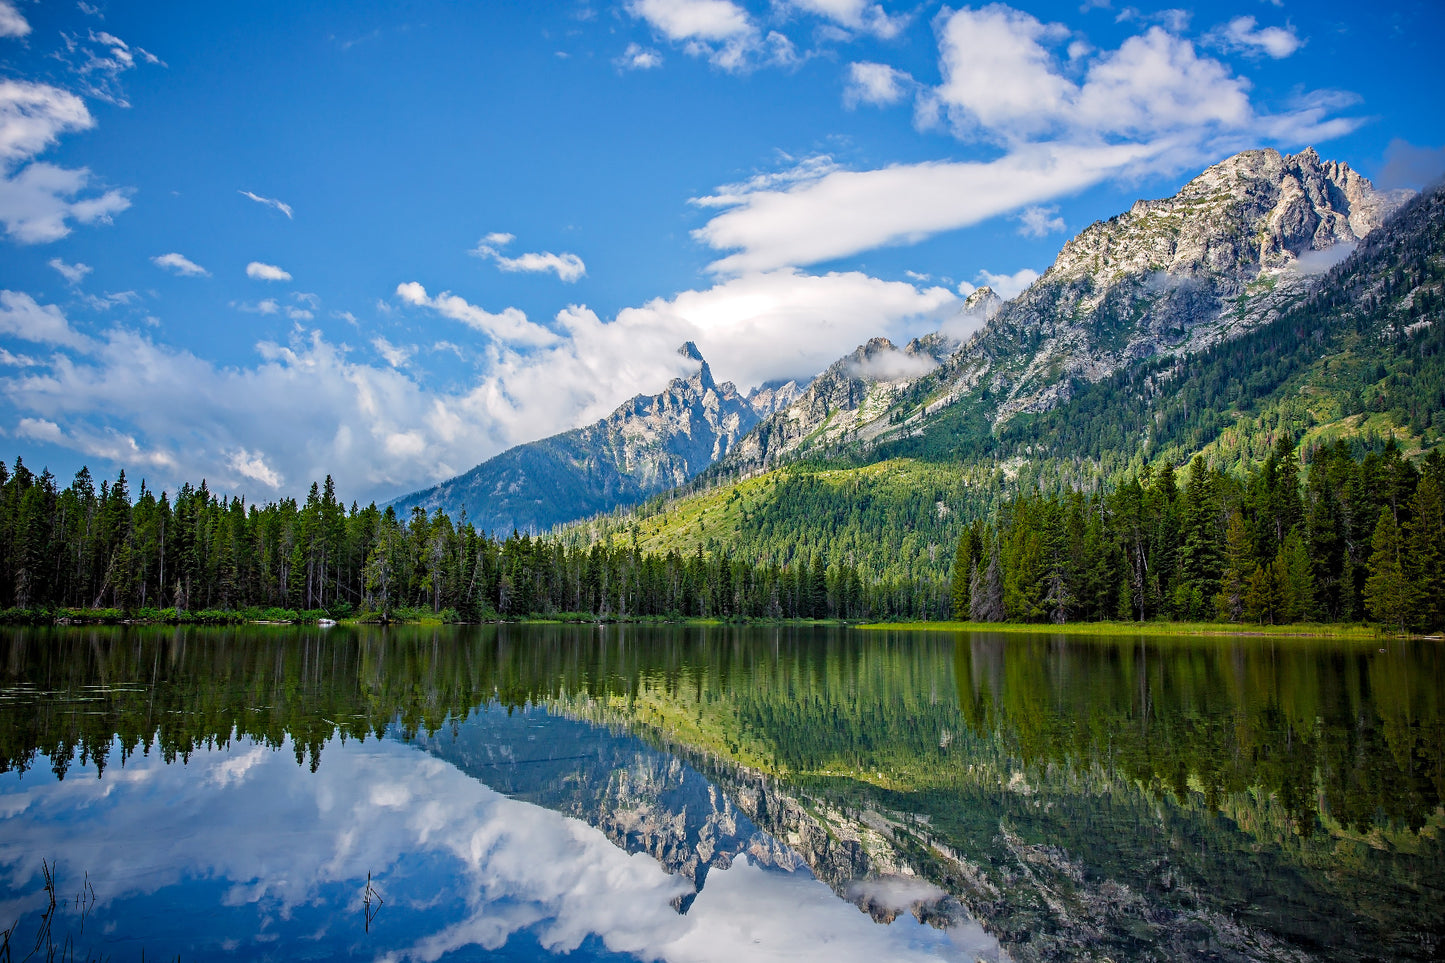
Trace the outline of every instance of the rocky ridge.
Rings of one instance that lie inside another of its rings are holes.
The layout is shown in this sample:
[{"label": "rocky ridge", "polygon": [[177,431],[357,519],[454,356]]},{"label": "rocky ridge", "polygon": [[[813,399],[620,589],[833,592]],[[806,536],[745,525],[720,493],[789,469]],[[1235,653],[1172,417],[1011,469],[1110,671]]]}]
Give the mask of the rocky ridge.
[{"label": "rocky ridge", "polygon": [[1210,167],[1169,198],[1137,201],[1126,213],[1093,224],[1066,243],[1050,269],[1018,297],[1003,305],[973,306],[986,315],[985,324],[956,349],[941,357],[936,347],[949,343],[945,331],[913,343],[941,364],[916,378],[890,381],[864,405],[857,392],[840,392],[827,382],[846,357],[817,380],[815,392],[763,422],[724,461],[729,470],[751,473],[824,444],[853,441],[863,446],[923,432],[932,416],[957,403],[978,404],[996,427],[1019,413],[1044,411],[1068,400],[1078,382],[1096,382],[1131,364],[1160,355],[1190,355],[1271,320],[1308,293],[1325,270],[1343,258],[1408,198],[1410,192],[1382,192],[1344,163],[1324,160],[1311,148],[1287,157],[1272,149],[1245,151]]},{"label": "rocky ridge", "polygon": [[731,382],[715,383],[709,365],[693,343],[685,343],[678,352],[699,366],[691,377],[674,379],[659,395],[633,397],[597,423],[506,450],[463,474],[427,489],[403,496],[389,503],[401,513],[419,506],[430,514],[439,508],[457,520],[464,514],[477,528],[504,536],[514,530],[540,532],[562,523],[630,504],[681,484],[724,456],[762,417],[793,403],[803,390],[797,382],[769,385],[745,398]]}]

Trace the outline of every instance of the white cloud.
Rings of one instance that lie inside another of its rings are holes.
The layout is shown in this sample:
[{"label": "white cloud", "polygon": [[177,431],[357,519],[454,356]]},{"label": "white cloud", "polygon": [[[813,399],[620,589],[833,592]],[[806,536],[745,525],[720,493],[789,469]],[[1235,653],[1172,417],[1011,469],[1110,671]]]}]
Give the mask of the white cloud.
[{"label": "white cloud", "polygon": [[82,351],[90,350],[92,346],[90,339],[74,330],[61,310],[53,305],[40,305],[29,294],[10,290],[0,290],[0,334],[9,334],[31,342],[66,347]]},{"label": "white cloud", "polygon": [[1042,23],[1029,14],[998,4],[978,10],[963,9],[946,18],[940,30],[941,67],[945,79],[934,95],[960,135],[1017,143],[1044,137],[1063,137],[1075,141],[1111,136],[1145,139],[1173,132],[1220,126],[1239,129],[1254,120],[1247,94],[1247,82],[1231,75],[1223,63],[1197,56],[1191,43],[1157,26],[1126,40],[1117,51],[1103,52],[1088,66],[1083,84],[1076,84],[1061,73],[1049,47],[1070,36],[1062,25]]},{"label": "white cloud", "polygon": [[694,237],[715,249],[738,251],[710,265],[712,271],[731,274],[818,263],[889,244],[911,243],[938,232],[967,226],[1023,206],[1083,189],[1131,166],[1151,160],[1160,149],[1149,145],[1124,144],[1064,150],[1048,146],[1015,151],[995,161],[912,164],[867,171],[836,171],[787,189],[745,192],[731,195],[732,207],[692,233]]},{"label": "white cloud", "polygon": [[92,267],[83,263],[68,264],[58,256],[47,261],[48,265],[61,274],[70,285],[77,285],[88,275],[93,271]]},{"label": "white cloud", "polygon": [[1026,237],[1041,238],[1052,233],[1062,232],[1067,229],[1057,206],[1041,206],[1035,205],[1025,208],[1018,216],[1020,226],[1019,233]]},{"label": "white cloud", "polygon": [[279,490],[285,481],[266,461],[262,453],[249,451],[243,448],[239,448],[230,454],[225,464],[241,477],[257,481],[275,491]]},{"label": "white cloud", "polygon": [[1345,260],[1353,253],[1357,246],[1355,242],[1342,242],[1321,250],[1305,250],[1288,266],[1288,270],[1299,274],[1312,275],[1324,273]]},{"label": "white cloud", "polygon": [[576,281],[586,274],[585,264],[579,256],[571,253],[556,254],[549,252],[525,253],[515,257],[507,257],[499,249],[514,240],[514,235],[503,233],[494,233],[485,236],[471,253],[476,256],[493,260],[502,271],[532,273],[553,272],[563,281],[569,283]]},{"label": "white cloud", "polygon": [[181,276],[210,276],[210,272],[179,253],[173,252],[167,254],[156,256],[151,259],[157,266]]},{"label": "white cloud", "polygon": [[308,309],[291,306],[286,307],[286,314],[288,318],[294,321],[311,321],[314,317],[314,312]]},{"label": "white cloud", "polygon": [[[0,840],[0,854],[22,892],[41,894],[41,855],[48,854],[65,866],[88,866],[92,876],[114,881],[101,899],[128,906],[202,878],[226,895],[196,938],[199,957],[264,954],[267,935],[305,935],[323,949],[348,946],[347,938],[317,923],[360,911],[360,893],[370,873],[389,900],[366,942],[367,956],[381,961],[479,958],[532,942],[560,957],[587,943],[608,954],[664,963],[722,963],[739,959],[839,963],[1000,958],[999,944],[972,921],[939,930],[905,915],[890,925],[878,925],[810,873],[766,870],[746,855],[710,872],[686,915],[675,911],[675,901],[694,892],[694,884],[645,853],[629,853],[586,822],[497,792],[466,772],[397,739],[326,739],[315,773],[295,761],[307,748],[286,737],[274,748],[243,737],[195,747],[184,765],[167,765],[162,753],[110,754],[104,778],[36,779],[9,816],[22,830]],[[919,884],[866,883],[885,898],[906,899]],[[208,845],[215,824],[226,824],[233,845]],[[438,899],[436,877],[456,880],[456,887]]]},{"label": "white cloud", "polygon": [[13,367],[32,367],[42,363],[30,356],[22,354],[15,354],[4,348],[0,348],[0,366]]},{"label": "white cloud", "polygon": [[[616,323],[624,327],[616,333],[639,331],[665,332],[657,347],[672,350],[683,341],[694,340],[718,377],[733,380],[745,389],[773,380],[811,377],[839,357],[841,346],[853,346],[880,334],[899,341],[936,327],[938,320],[955,310],[958,300],[943,287],[921,289],[903,282],[888,282],[856,272],[809,275],[790,270],[740,276],[703,291],[685,291],[669,299],[660,298],[619,313]],[[590,344],[587,349],[608,357],[622,355],[626,341],[612,346]]]},{"label": "white cloud", "polygon": [[255,261],[248,263],[246,270],[247,277],[254,279],[268,281],[292,281],[292,275],[288,272],[277,266]]},{"label": "white cloud", "polygon": [[787,0],[788,6],[796,10],[820,16],[852,31],[868,33],[883,39],[889,39],[897,35],[908,23],[907,16],[891,16],[878,4],[860,0]]},{"label": "white cloud", "polygon": [[659,51],[651,48],[645,48],[636,43],[630,43],[619,57],[614,60],[614,64],[622,69],[645,70],[656,68],[662,65],[663,59]]},{"label": "white cloud", "polygon": [[722,41],[754,33],[756,29],[744,9],[727,0],[633,0],[627,7],[633,16],[643,19],[669,39],[675,41],[691,40]]},{"label": "white cloud", "polygon": [[121,107],[129,107],[120,81],[123,74],[135,68],[141,63],[166,66],[156,55],[107,32],[90,30],[85,37],[61,33],[66,49],[58,58],[69,65],[87,95]]},{"label": "white cloud", "polygon": [[69,221],[85,224],[110,223],[113,216],[129,208],[130,201],[121,190],[110,190],[99,196],[82,197],[90,181],[89,169],[68,169],[38,162],[27,165],[14,176],[0,176],[0,219],[12,239],[25,244],[47,243],[67,236],[71,230]]},{"label": "white cloud", "polygon": [[94,126],[94,120],[81,98],[67,91],[49,85],[7,79],[0,82],[0,164],[6,167],[32,158],[54,144],[62,133],[85,130]]},{"label": "white cloud", "polygon": [[1217,27],[1205,36],[1205,41],[1226,50],[1238,51],[1250,54],[1264,54],[1274,59],[1285,59],[1295,52],[1304,44],[1292,28],[1268,27],[1258,29],[1256,18],[1252,16],[1238,16],[1221,26]]},{"label": "white cloud", "polygon": [[31,33],[31,27],[10,0],[0,0],[0,37],[23,37]]},{"label": "white cloud", "polygon": [[[107,311],[117,305],[133,303],[139,299],[135,291],[128,290],[119,292],[107,292],[102,296],[90,294],[83,295],[82,301],[94,310],[101,311]],[[148,323],[155,323],[155,319],[147,318]]]},{"label": "white cloud", "polygon": [[271,207],[281,212],[289,219],[293,219],[293,208],[289,205],[279,200],[258,195],[248,190],[241,190],[237,192],[250,199],[263,205]]},{"label": "white cloud", "polygon": [[791,63],[797,60],[796,51],[786,37],[774,31],[764,34],[743,8],[728,0],[631,0],[627,6],[629,13],[650,25],[658,35],[681,46],[688,55],[704,58],[724,70],[735,72],[747,70],[758,62]]},{"label": "white cloud", "polygon": [[232,302],[232,306],[243,312],[267,315],[279,314],[280,308],[279,302],[275,298],[267,298],[253,304],[246,302]]},{"label": "white cloud", "polygon": [[29,163],[34,157],[54,144],[62,134],[91,128],[95,122],[81,99],[74,94],[46,84],[6,80],[0,81],[0,220],[13,240],[23,243],[46,243],[70,234],[70,220],[84,224],[109,222],[112,216],[131,205],[123,191],[111,190],[97,196],[83,196],[92,178],[88,169],[64,169],[48,163]]},{"label": "white cloud", "polygon": [[[866,171],[832,170],[787,183],[734,185],[693,203],[726,208],[692,235],[715,250],[733,252],[710,266],[723,275],[820,263],[885,245],[907,243],[1076,192],[1106,179],[1178,173],[1263,141],[1292,147],[1341,135],[1358,126],[1359,120],[1334,115],[1350,101],[1330,91],[1309,91],[1279,113],[1258,111],[1249,99],[1250,84],[1219,61],[1199,55],[1190,41],[1157,24],[1126,40],[1115,50],[1095,50],[1061,24],[1046,24],[1029,14],[998,3],[945,13],[936,23],[942,81],[936,88],[916,89],[916,121],[924,127],[946,122],[957,137],[1002,147],[1002,155],[990,161],[919,163]],[[855,103],[897,98],[908,77],[884,65],[854,64],[847,96]],[[1025,215],[1025,230],[1053,229],[1056,221]],[[1183,23],[1175,10],[1153,18],[1178,31]],[[1070,51],[1067,67],[1058,58],[1059,46]]]},{"label": "white cloud", "polygon": [[845,106],[853,107],[860,103],[887,106],[898,102],[908,95],[915,83],[910,75],[885,64],[866,62],[850,63],[848,81],[844,95]]},{"label": "white cloud", "polygon": [[[1004,301],[1011,300],[1037,280],[1040,274],[1033,269],[1025,268],[1010,274],[997,274],[986,270],[980,271],[976,278],[979,283],[989,287]],[[960,292],[966,295],[972,293],[973,285],[960,286]]]},{"label": "white cloud", "polygon": [[463,323],[499,341],[531,347],[553,344],[559,337],[547,328],[529,321],[524,312],[511,306],[496,315],[472,304],[446,291],[431,299],[422,285],[416,282],[407,282],[398,285],[397,294],[405,303],[432,309],[444,316]]},{"label": "white cloud", "polygon": [[892,381],[902,379],[916,379],[937,367],[937,361],[928,355],[912,355],[895,348],[890,350],[876,352],[872,356],[853,363],[851,369],[854,376],[873,381]]},{"label": "white cloud", "polygon": [[402,346],[394,345],[384,337],[378,336],[372,339],[371,343],[379,355],[384,358],[391,367],[398,368],[405,366],[415,354],[417,350],[415,346]]},{"label": "white cloud", "polygon": [[[510,322],[542,333],[529,342],[496,340],[464,353],[483,373],[470,385],[433,388],[393,363],[416,348],[373,341],[378,360],[364,363],[324,335],[298,326],[285,343],[261,341],[254,363],[217,363],[119,327],[91,340],[75,332],[60,309],[13,292],[0,295],[0,331],[61,348],[35,366],[14,366],[0,374],[0,407],[58,425],[69,448],[126,465],[175,464],[156,485],[203,478],[244,491],[251,480],[233,459],[242,450],[291,485],[331,474],[346,481],[356,498],[390,497],[465,470],[507,447],[594,421],[637,393],[652,394],[693,367],[675,351],[684,340],[698,343],[719,379],[735,380],[744,390],[769,380],[811,376],[836,359],[839,349],[881,334],[899,341],[933,329],[958,306],[956,296],[943,288],[921,288],[855,273],[814,276],[787,271],[741,278],[624,310],[608,322],[581,305],[560,311],[551,330],[530,324],[519,310]],[[429,298],[420,285],[403,285],[399,299],[486,328],[498,319],[451,295]],[[240,308],[278,313],[275,300]]]}]

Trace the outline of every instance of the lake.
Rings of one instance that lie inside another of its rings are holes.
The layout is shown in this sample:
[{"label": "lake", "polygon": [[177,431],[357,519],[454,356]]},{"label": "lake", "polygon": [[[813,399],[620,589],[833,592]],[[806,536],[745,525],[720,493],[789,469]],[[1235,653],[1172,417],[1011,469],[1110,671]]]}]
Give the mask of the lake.
[{"label": "lake", "polygon": [[832,627],[486,626],[458,627],[53,628],[0,630],[0,923],[12,957],[137,959],[642,960],[1428,960],[1445,954],[1445,657],[1438,642],[1369,643],[1249,637],[1195,639],[864,630]]}]

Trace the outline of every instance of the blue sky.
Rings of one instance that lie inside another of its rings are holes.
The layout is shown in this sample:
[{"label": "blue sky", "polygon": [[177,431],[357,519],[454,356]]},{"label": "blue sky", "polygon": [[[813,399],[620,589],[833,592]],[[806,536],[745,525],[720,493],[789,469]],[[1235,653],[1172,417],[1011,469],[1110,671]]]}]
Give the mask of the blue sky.
[{"label": "blue sky", "polygon": [[1355,4],[1242,1],[1178,9],[1101,2],[952,7],[859,0],[625,0],[542,4],[0,2],[0,447],[67,480],[81,464],[165,487],[196,478],[257,500],[298,493],[329,471],[346,498],[386,498],[463,470],[506,447],[590,421],[685,370],[675,347],[696,340],[718,376],[748,388],[773,379],[808,376],[872,335],[906,339],[944,324],[973,285],[991,282],[1008,294],[1047,268],[1064,239],[1142,197],[1167,196],[1202,168],[1244,147],[1316,148],[1390,187],[1416,186],[1445,166],[1438,44],[1445,22],[1439,3]]}]

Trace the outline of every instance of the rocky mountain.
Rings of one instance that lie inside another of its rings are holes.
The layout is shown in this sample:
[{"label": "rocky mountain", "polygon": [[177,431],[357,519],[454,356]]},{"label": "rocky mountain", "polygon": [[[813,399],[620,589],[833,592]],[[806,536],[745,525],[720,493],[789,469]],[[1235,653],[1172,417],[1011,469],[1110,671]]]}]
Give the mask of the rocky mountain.
[{"label": "rocky mountain", "polygon": [[940,363],[910,377],[897,365],[892,378],[867,383],[839,378],[858,367],[858,351],[835,364],[791,407],[766,420],[727,457],[726,467],[749,473],[803,452],[854,441],[862,446],[919,433],[933,416],[962,400],[979,409],[995,428],[1021,412],[1046,411],[1067,400],[1079,382],[1096,382],[1136,362],[1164,355],[1190,355],[1271,321],[1310,292],[1326,269],[1342,259],[1408,197],[1408,192],[1382,192],[1345,164],[1322,160],[1312,148],[1288,157],[1270,149],[1242,152],[1207,169],[1170,198],[1138,201],[1124,214],[1091,225],[1066,244],[1049,270],[1017,298],[999,307],[991,292],[967,306],[987,321],[955,351],[945,330],[904,348],[903,356],[936,358]]},{"label": "rocky mountain", "polygon": [[439,508],[457,520],[464,516],[481,530],[505,535],[514,530],[541,532],[558,524],[633,503],[683,483],[722,457],[760,418],[792,403],[803,390],[796,382],[768,385],[745,398],[731,382],[715,383],[708,364],[690,341],[678,352],[699,365],[692,377],[675,379],[657,396],[638,395],[596,423],[506,450],[457,477],[390,502],[401,513],[418,506],[430,513]]}]

